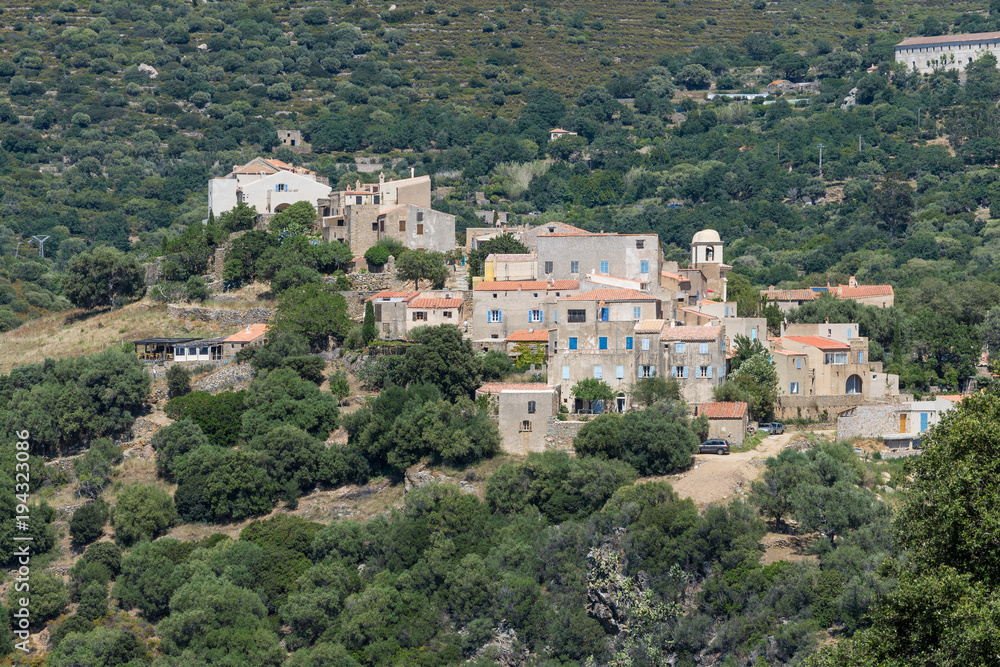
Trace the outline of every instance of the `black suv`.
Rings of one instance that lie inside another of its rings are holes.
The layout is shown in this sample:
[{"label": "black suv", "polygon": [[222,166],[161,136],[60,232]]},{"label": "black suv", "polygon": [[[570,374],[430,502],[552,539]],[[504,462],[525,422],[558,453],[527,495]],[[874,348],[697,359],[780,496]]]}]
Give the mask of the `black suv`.
[{"label": "black suv", "polygon": [[730,453],[731,445],[727,440],[721,439],[712,439],[704,442],[699,446],[699,453],[712,453],[720,455]]}]

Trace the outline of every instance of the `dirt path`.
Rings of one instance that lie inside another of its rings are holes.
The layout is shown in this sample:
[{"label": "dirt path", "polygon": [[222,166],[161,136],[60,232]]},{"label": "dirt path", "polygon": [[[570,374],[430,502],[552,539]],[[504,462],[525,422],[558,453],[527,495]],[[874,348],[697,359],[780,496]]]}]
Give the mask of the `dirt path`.
[{"label": "dirt path", "polygon": [[[692,469],[680,475],[659,478],[669,482],[681,497],[690,497],[700,508],[710,503],[726,502],[734,496],[741,487],[745,490],[749,487],[749,483],[758,478],[765,468],[764,461],[768,458],[776,455],[793,440],[803,436],[805,431],[789,431],[781,435],[766,437],[755,450],[724,455],[704,454],[695,454],[695,463]],[[834,431],[813,431],[817,434],[830,435]]]}]

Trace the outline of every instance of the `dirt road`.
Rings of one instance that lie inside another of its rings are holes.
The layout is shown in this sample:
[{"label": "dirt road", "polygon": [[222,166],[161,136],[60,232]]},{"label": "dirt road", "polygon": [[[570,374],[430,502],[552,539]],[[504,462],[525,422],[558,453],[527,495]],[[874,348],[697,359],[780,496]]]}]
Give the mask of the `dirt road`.
[{"label": "dirt road", "polygon": [[[704,454],[695,455],[695,463],[692,469],[680,475],[661,478],[669,482],[681,497],[690,497],[700,508],[709,503],[728,502],[736,493],[742,483],[747,491],[750,482],[756,479],[764,470],[764,460],[778,454],[789,442],[802,436],[805,432],[795,431],[780,435],[766,437],[755,450],[724,455]],[[831,435],[834,431],[815,431],[816,434]]]}]

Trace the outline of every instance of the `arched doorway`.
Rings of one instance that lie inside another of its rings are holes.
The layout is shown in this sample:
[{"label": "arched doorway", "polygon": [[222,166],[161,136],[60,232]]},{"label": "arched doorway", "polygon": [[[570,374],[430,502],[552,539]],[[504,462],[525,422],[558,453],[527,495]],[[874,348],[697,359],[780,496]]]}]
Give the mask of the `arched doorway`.
[{"label": "arched doorway", "polygon": [[291,204],[287,203],[282,203],[275,207],[274,211],[275,213],[279,213],[285,210],[291,206]]},{"label": "arched doorway", "polygon": [[863,393],[863,383],[861,377],[855,373],[847,379],[846,386],[846,394],[859,394]]}]

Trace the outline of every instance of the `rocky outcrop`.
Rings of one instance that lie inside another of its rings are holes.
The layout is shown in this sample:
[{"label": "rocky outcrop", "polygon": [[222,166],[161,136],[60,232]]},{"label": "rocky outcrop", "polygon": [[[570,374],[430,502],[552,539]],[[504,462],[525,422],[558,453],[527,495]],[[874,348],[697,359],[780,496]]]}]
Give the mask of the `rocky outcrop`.
[{"label": "rocky outcrop", "polygon": [[516,631],[505,620],[501,620],[494,632],[493,639],[487,643],[476,653],[476,663],[480,657],[492,660],[497,667],[522,667],[526,664],[529,653],[528,649],[522,645],[518,638]]},{"label": "rocky outcrop", "polygon": [[248,364],[239,365],[231,362],[194,383],[193,389],[213,393],[231,388],[235,390],[247,388],[254,375],[254,369]]},{"label": "rocky outcrop", "polygon": [[405,484],[404,489],[406,493],[425,486],[436,483],[452,484],[459,487],[463,492],[474,493],[477,491],[477,487],[467,481],[445,475],[439,472],[427,470],[425,465],[419,464],[406,471],[404,476]]}]

